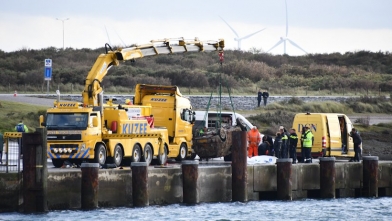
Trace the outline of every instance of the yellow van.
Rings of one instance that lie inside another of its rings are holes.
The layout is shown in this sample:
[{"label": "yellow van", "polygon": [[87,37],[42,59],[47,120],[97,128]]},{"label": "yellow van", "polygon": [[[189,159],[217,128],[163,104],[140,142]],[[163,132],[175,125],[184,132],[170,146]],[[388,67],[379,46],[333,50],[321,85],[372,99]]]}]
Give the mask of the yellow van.
[{"label": "yellow van", "polygon": [[[313,134],[314,138],[311,155],[314,158],[326,156],[327,157],[333,156],[334,157],[354,157],[354,146],[352,137],[349,136],[353,126],[350,120],[346,115],[337,113],[300,113],[295,115],[293,123],[293,127],[296,131],[299,139],[303,131],[303,127],[308,126]],[[301,150],[301,142],[299,141],[296,149],[298,161],[302,161]]]}]

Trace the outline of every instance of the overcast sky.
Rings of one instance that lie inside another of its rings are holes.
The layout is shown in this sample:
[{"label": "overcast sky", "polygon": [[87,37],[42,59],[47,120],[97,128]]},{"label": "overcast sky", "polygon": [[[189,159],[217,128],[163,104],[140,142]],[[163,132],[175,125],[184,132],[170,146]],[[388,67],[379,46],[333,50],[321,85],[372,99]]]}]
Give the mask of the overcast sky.
[{"label": "overcast sky", "polygon": [[[217,40],[221,38],[225,39],[226,49],[234,49],[238,47],[235,40],[235,35],[221,17],[242,37],[262,29],[266,29],[242,41],[241,50],[248,50],[252,48],[267,51],[279,41],[286,33],[285,0],[201,0],[197,1],[177,0],[116,0],[112,1],[92,0],[7,0],[2,2],[0,9],[0,49],[7,52],[23,49],[39,49],[53,46],[57,48],[63,48],[63,22],[55,19],[69,19],[64,22],[64,41],[65,47],[79,48],[94,48],[103,47],[107,42],[115,46],[121,46],[135,44],[144,44],[153,39],[184,37],[188,39],[197,37],[201,40]],[[392,51],[392,0],[287,0],[288,16],[288,38],[309,53],[328,53],[364,50],[375,51]],[[287,43],[287,55],[304,55],[302,51]],[[269,52],[273,54],[283,54],[283,43]]]}]

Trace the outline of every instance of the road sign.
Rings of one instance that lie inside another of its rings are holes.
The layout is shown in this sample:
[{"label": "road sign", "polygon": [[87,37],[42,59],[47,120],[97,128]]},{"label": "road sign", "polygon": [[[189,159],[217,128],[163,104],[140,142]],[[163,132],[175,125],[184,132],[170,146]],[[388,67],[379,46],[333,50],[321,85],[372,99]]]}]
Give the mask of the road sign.
[{"label": "road sign", "polygon": [[44,79],[47,80],[51,80],[52,74],[52,67],[45,67],[44,75]]},{"label": "road sign", "polygon": [[45,67],[52,67],[52,59],[45,59]]}]

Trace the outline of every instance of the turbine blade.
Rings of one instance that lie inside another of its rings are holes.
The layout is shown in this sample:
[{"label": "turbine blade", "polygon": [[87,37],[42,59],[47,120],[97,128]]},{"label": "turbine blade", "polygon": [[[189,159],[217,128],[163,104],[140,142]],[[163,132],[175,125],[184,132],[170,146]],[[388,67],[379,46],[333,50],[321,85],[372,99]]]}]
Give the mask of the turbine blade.
[{"label": "turbine blade", "polygon": [[124,47],[126,47],[126,45],[124,41],[122,39],[117,32],[116,30],[115,32],[116,34],[123,44]]},{"label": "turbine blade", "polygon": [[266,52],[267,53],[276,47],[284,41],[282,38],[281,40],[276,43],[273,47]]},{"label": "turbine blade", "polygon": [[289,39],[287,39],[289,42],[290,43],[294,46],[301,50],[307,54],[309,54],[307,52],[294,42]]},{"label": "turbine blade", "polygon": [[265,27],[264,29],[262,29],[253,33],[248,35],[241,38],[240,37],[241,40],[246,39],[262,31],[266,29]]},{"label": "turbine blade", "polygon": [[286,38],[288,35],[288,15],[287,4],[287,0],[285,0],[286,12]]},{"label": "turbine blade", "polygon": [[227,25],[234,33],[237,37],[238,39],[239,37],[239,36],[235,30],[225,21],[222,17],[218,15]]}]

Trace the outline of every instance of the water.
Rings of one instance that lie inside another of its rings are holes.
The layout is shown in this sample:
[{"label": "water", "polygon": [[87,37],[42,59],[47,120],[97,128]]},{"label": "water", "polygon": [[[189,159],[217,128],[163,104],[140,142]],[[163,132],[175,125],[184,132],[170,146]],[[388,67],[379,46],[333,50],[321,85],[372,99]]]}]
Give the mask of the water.
[{"label": "water", "polygon": [[191,220],[204,221],[202,220],[215,221],[223,221],[242,220],[246,221],[259,220],[266,220],[270,221],[277,220],[354,220],[392,220],[392,198],[345,198],[343,199],[323,200],[307,199],[287,202],[279,201],[254,201],[246,203],[233,202],[231,203],[204,203],[194,206],[187,206],[178,204],[165,206],[153,206],[142,208],[106,208],[89,211],[73,211],[69,210],[61,211],[54,211],[44,214],[27,215],[16,213],[6,213],[0,214],[0,220],[58,220],[71,221],[82,220],[87,221],[92,220],[96,221],[103,220],[171,220],[186,221]]}]

